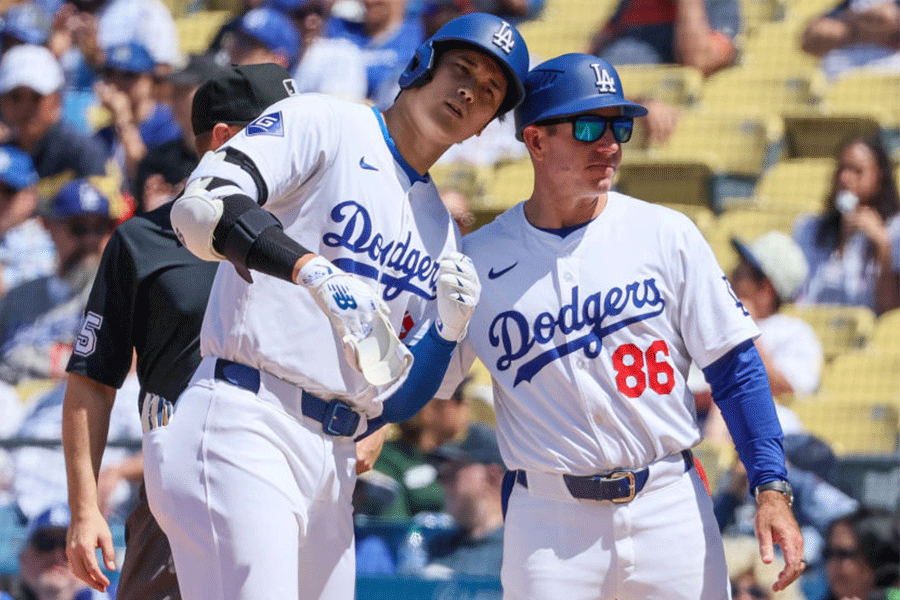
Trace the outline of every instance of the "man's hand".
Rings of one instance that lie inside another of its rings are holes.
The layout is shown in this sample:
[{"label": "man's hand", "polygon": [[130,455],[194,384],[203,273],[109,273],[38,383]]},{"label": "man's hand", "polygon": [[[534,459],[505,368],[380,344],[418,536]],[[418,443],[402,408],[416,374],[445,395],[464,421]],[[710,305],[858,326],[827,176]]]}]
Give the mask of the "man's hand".
[{"label": "man's hand", "polygon": [[66,553],[71,570],[79,579],[94,589],[102,592],[106,591],[110,583],[99,567],[96,556],[96,548],[100,548],[107,569],[111,571],[116,569],[115,555],[111,532],[99,509],[96,508],[83,515],[72,514],[71,522],[67,532]]},{"label": "man's hand", "polygon": [[390,384],[406,374],[412,363],[412,355],[400,341],[387,319],[389,312],[387,305],[367,283],[353,274],[345,273],[320,255],[305,263],[299,272],[299,283],[310,290],[318,306],[326,314],[343,341],[346,358],[372,385],[379,386]]},{"label": "man's hand", "polygon": [[437,281],[437,298],[439,319],[437,323],[437,330],[441,337],[448,341],[457,342],[465,336],[469,322],[480,298],[481,285],[470,258],[458,252],[449,252],[438,259],[439,266]]},{"label": "man's hand", "polygon": [[758,505],[755,521],[755,529],[760,548],[760,554],[764,564],[771,564],[774,559],[774,544],[778,544],[785,559],[785,565],[772,589],[777,592],[783,590],[800,576],[806,566],[804,558],[804,542],[797,522],[784,494],[776,490],[761,491],[757,499]]},{"label": "man's hand", "polygon": [[373,467],[382,450],[388,429],[387,427],[382,427],[361,440],[357,444],[357,456],[356,471],[357,475],[370,471]]}]

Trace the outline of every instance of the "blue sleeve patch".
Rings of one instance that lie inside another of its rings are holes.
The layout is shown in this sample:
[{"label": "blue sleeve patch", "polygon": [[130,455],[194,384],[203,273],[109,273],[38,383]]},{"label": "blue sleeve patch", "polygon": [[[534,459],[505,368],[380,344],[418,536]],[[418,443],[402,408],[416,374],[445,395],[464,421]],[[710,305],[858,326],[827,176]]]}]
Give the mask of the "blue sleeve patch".
[{"label": "blue sleeve patch", "polygon": [[268,114],[259,117],[247,126],[246,131],[246,136],[265,135],[284,137],[284,131],[281,111]]}]

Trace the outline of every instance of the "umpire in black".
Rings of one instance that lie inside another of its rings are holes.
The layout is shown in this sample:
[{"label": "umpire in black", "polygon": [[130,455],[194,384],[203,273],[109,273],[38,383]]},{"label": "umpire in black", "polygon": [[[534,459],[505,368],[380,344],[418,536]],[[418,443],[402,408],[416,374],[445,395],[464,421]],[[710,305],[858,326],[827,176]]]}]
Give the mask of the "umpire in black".
[{"label": "umpire in black", "polygon": [[[137,374],[141,388],[139,407],[143,418],[152,404],[156,418],[166,419],[167,413],[157,413],[159,407],[170,407],[186,386],[200,361],[199,334],[211,284],[219,264],[201,261],[178,243],[169,218],[172,202],[134,217],[117,227],[104,253],[67,370],[69,374],[63,413],[63,437],[71,514],[66,553],[73,572],[91,587],[104,592],[110,582],[97,563],[95,549],[100,547],[107,570],[116,568],[111,532],[98,505],[97,477],[106,442],[110,412],[116,393],[131,370],[135,351]],[[293,94],[293,82],[284,68],[271,64],[231,67],[199,87],[192,102],[192,126],[199,155],[214,151],[275,102]],[[118,600],[174,600],[180,598],[169,544],[149,510],[142,482],[137,502],[126,523],[126,551],[117,593]],[[150,425],[144,417],[145,432]]]}]

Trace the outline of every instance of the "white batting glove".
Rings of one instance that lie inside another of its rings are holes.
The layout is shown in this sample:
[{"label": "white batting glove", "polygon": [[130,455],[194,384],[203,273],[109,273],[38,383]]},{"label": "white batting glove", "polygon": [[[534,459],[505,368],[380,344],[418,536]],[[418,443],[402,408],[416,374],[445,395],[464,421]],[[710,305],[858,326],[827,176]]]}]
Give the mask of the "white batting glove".
[{"label": "white batting glove", "polygon": [[449,252],[438,259],[439,265],[437,283],[438,320],[436,324],[439,335],[447,341],[458,342],[465,336],[469,322],[479,300],[481,285],[471,259],[463,254],[456,252]]},{"label": "white batting glove", "polygon": [[318,306],[327,316],[342,339],[345,356],[353,367],[360,371],[368,382],[375,386],[382,386],[393,382],[407,373],[412,364],[412,356],[406,346],[402,344],[388,321],[389,308],[370,286],[354,275],[343,271],[321,256],[317,256],[306,263],[299,273],[299,283],[310,290]]}]

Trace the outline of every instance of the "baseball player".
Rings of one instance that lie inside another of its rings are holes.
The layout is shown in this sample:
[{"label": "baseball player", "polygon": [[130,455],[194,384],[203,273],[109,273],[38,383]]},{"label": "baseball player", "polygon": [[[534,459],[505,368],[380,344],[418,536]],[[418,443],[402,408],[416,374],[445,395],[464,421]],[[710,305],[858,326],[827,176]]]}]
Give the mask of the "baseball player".
[{"label": "baseball player", "polygon": [[762,363],[752,341],[759,331],[734,294],[702,235],[683,214],[610,191],[635,119],[646,114],[644,107],[625,100],[618,75],[609,63],[588,54],[567,54],[542,63],[528,74],[525,99],[516,113],[516,130],[531,155],[535,176],[533,195],[464,239],[463,250],[473,261],[484,289],[463,343],[437,396],[446,397],[477,355],[492,373],[500,449],[509,470],[502,578],[505,600],[560,598],[568,600],[720,600],[730,597],[723,547],[709,496],[696,472],[689,449],[700,441],[693,400],[685,382],[691,358],[702,366],[728,424],[758,499],[757,531],[763,560],[773,561],[773,541],[780,545],[787,563],[774,587],[781,590],[801,573],[802,539],[790,510],[791,492],[786,477],[781,431]]},{"label": "baseball player", "polygon": [[[457,252],[460,236],[427,173],[447,147],[473,135],[520,102],[529,56],[523,37],[507,22],[490,14],[474,13],[452,20],[421,46],[400,79],[401,93],[384,115],[373,108],[318,94],[305,94],[277,103],[217,152],[204,157],[170,215],[176,231],[189,249],[202,258],[231,262],[218,268],[201,332],[201,363],[166,426],[155,428],[144,436],[145,475],[150,506],[171,543],[183,598],[190,600],[226,599],[353,598],[355,577],[351,499],[354,485],[355,438],[379,421],[404,421],[433,396],[478,298],[480,287],[469,260]],[[149,418],[165,422],[170,409],[163,403]]]},{"label": "baseball player", "polygon": [[[97,473],[103,452],[112,403],[132,365],[132,353],[137,350],[137,372],[141,387],[140,405],[149,411],[155,397],[178,399],[200,361],[199,344],[200,325],[217,264],[199,260],[177,242],[169,217],[171,202],[153,211],[132,218],[117,228],[107,247],[85,311],[76,347],[68,365],[69,377],[64,405],[63,432],[72,520],[68,533],[67,553],[73,573],[92,587],[103,592],[110,582],[98,566],[95,549],[100,546],[107,569],[113,570],[116,566],[110,531],[98,508]],[[194,97],[192,121],[198,153],[216,149],[273,103],[289,96],[291,78],[286,70],[273,64],[232,67],[199,87]],[[121,600],[176,600],[180,597],[168,542],[150,512],[142,485],[136,504],[126,524],[126,551],[117,593]]]}]

